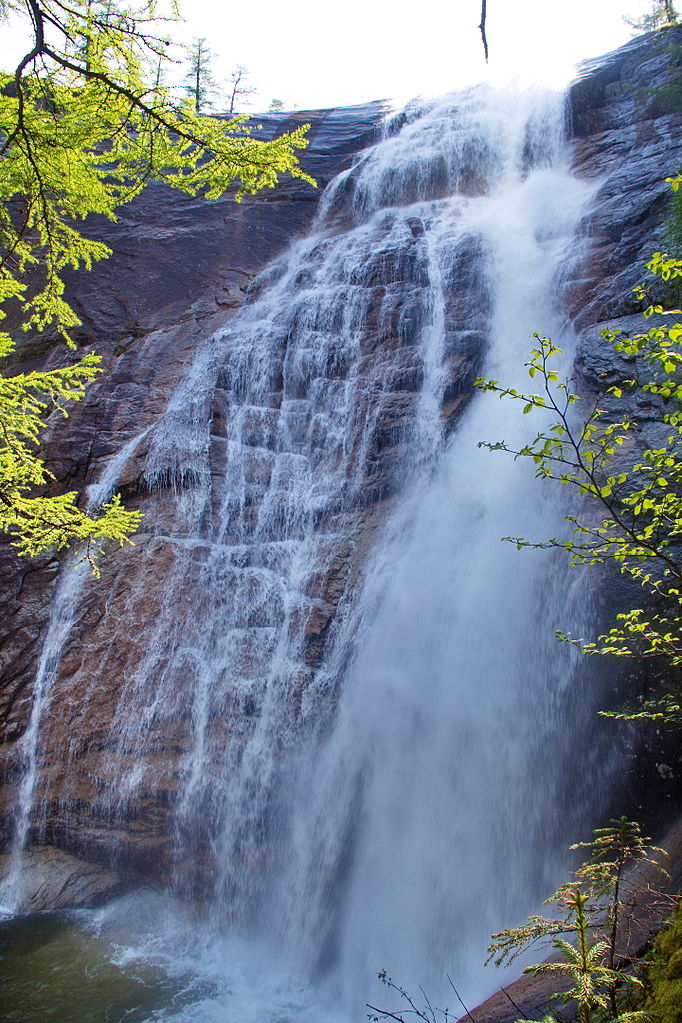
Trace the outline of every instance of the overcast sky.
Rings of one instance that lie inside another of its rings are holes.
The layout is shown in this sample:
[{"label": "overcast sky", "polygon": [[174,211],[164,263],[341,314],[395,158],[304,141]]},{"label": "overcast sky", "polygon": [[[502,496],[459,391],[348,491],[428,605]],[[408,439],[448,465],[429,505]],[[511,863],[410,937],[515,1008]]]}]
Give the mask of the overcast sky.
[{"label": "overcast sky", "polygon": [[[204,36],[215,55],[216,77],[225,78],[236,64],[245,64],[258,91],[248,110],[265,110],[274,96],[283,100],[287,107],[310,108],[360,103],[375,99],[393,99],[398,105],[417,95],[435,95],[486,79],[500,85],[513,81],[561,87],[573,77],[576,62],[612,50],[630,38],[632,32],[623,24],[622,13],[637,16],[652,5],[646,0],[488,0],[489,65],[485,65],[478,29],[481,0],[345,0],[341,3],[293,3],[289,0],[260,0],[248,11],[242,4],[200,0],[180,0],[186,24],[175,29],[178,40]],[[0,29],[0,61],[8,70],[24,50],[16,34],[4,25]]]}]

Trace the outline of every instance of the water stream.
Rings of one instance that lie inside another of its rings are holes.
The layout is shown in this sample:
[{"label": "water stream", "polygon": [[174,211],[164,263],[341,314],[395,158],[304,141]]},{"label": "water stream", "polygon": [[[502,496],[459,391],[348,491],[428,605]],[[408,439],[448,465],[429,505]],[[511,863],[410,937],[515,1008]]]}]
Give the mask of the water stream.
[{"label": "water stream", "polygon": [[[66,641],[73,627],[75,614],[90,567],[86,559],[82,559],[77,555],[69,560],[60,577],[53,599],[52,610],[35,677],[33,702],[27,728],[20,740],[20,758],[22,770],[13,822],[14,827],[8,868],[0,883],[0,909],[16,910],[22,903],[24,895],[21,855],[27,844],[33,816],[37,782],[40,769],[40,729],[45,717],[49,713],[53,682]],[[91,515],[103,504],[109,501],[115,490],[121,470],[144,437],[146,431],[127,442],[110,461],[101,479],[88,487],[86,495],[86,512]]]},{"label": "water stream", "polygon": [[[178,975],[172,998],[139,1019],[238,1020],[361,1019],[381,969],[442,999],[448,971],[471,1005],[497,985],[481,965],[489,933],[522,918],[562,874],[561,851],[585,821],[564,794],[581,720],[566,724],[572,653],[555,645],[553,629],[581,627],[577,581],[542,552],[516,552],[501,535],[556,536],[563,518],[557,494],[538,487],[525,464],[478,448],[480,439],[522,443],[539,425],[490,396],[476,394],[462,413],[477,371],[521,387],[532,331],[560,338],[570,360],[571,332],[561,312],[561,279],[577,253],[574,235],[595,188],[570,174],[560,96],[476,90],[411,107],[387,123],[385,137],[326,189],[314,229],[262,275],[245,310],[200,348],[153,435],[145,468],[146,485],[173,508],[173,527],[158,538],[172,550],[174,572],[145,637],[145,648],[121,696],[101,773],[107,780],[112,819],[120,819],[137,792],[153,790],[150,736],[182,719],[186,742],[174,814],[174,899],[148,900],[128,938],[133,903],[78,917],[79,926],[106,937],[119,962],[154,962],[166,977]],[[209,869],[212,896],[197,916],[181,908],[198,854]],[[57,598],[40,678],[54,671],[68,626]],[[44,686],[33,708],[31,743],[40,729]],[[22,821],[35,784],[29,768],[23,779]],[[26,842],[28,823],[17,824],[18,850]]]}]

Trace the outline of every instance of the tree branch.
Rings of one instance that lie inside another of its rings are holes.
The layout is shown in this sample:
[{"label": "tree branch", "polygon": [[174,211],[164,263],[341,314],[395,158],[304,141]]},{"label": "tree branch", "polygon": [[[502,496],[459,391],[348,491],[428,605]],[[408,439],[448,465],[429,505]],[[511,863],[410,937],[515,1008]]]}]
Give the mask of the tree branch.
[{"label": "tree branch", "polygon": [[481,20],[479,25],[486,63],[488,62],[489,51],[486,34],[487,0],[481,0]]}]

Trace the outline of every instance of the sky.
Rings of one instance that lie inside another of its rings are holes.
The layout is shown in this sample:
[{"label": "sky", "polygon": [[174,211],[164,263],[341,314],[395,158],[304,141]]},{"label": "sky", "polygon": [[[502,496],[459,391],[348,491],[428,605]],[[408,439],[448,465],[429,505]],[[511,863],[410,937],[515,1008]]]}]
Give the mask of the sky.
[{"label": "sky", "polygon": [[[622,19],[623,13],[636,17],[651,7],[650,0],[487,0],[487,28],[490,56],[486,66],[479,33],[480,0],[346,0],[342,3],[294,4],[280,0],[259,0],[248,14],[243,4],[198,0],[180,0],[185,24],[174,27],[173,35],[181,42],[204,36],[215,57],[214,68],[217,79],[226,78],[238,63],[245,66],[257,91],[246,110],[253,113],[266,109],[275,96],[288,108],[307,109],[360,103],[387,98],[399,106],[416,96],[433,96],[483,80],[501,86],[512,81],[561,88],[574,77],[576,62],[613,50],[633,35]],[[17,29],[0,25],[0,65],[10,70],[26,50]]]}]

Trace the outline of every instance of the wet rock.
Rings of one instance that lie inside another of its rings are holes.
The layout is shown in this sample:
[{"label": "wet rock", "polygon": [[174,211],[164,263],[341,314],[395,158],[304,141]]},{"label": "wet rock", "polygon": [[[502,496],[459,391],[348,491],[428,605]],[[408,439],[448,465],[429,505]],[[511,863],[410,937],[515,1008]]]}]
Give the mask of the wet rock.
[{"label": "wet rock", "polygon": [[[183,196],[161,185],[152,185],[122,211],[117,225],[92,217],[90,231],[111,246],[114,255],[87,274],[66,276],[68,296],[83,319],[79,341],[96,347],[104,369],[103,378],[72,411],[66,429],[60,420],[47,448],[48,463],[63,489],[81,489],[101,474],[112,454],[137,438],[117,481],[129,507],[142,507],[147,517],[134,548],[105,563],[101,582],[87,590],[60,662],[59,677],[51,697],[54,712],[41,740],[39,796],[45,800],[44,827],[63,848],[88,848],[88,856],[108,862],[112,851],[153,875],[160,867],[155,858],[169,843],[168,809],[178,785],[177,764],[193,741],[185,713],[173,721],[173,707],[150,722],[150,748],[164,751],[148,758],[135,805],[116,800],[113,781],[133,772],[139,750],[131,738],[127,752],[112,753],[107,737],[120,719],[122,695],[143,664],[155,624],[165,605],[164,588],[175,569],[178,547],[162,538],[183,530],[173,509],[177,494],[193,492],[199,482],[192,450],[173,449],[166,468],[146,473],[154,425],[163,414],[179,378],[201,344],[245,302],[248,283],[311,223],[321,191],[328,180],[351,162],[354,153],[374,140],[383,115],[382,104],[261,117],[265,136],[310,122],[310,144],[301,162],[318,179],[319,189],[291,180],[266,195],[234,204],[229,196],[212,203]],[[0,831],[9,841],[16,782],[22,773],[16,743],[26,729],[33,701],[33,682],[60,563],[49,558],[18,561],[8,543],[0,545],[0,589],[5,625],[0,643],[0,715],[3,784],[0,799]],[[268,480],[268,467],[259,456],[260,446],[275,443],[278,381],[273,381],[273,408],[255,410],[243,428],[243,441],[254,446],[251,476],[254,528],[260,500]],[[27,368],[60,366],[69,354],[46,338],[27,340],[22,350]],[[267,643],[244,641],[236,673],[247,677],[268,661]],[[175,660],[179,700],[195,681],[196,665]],[[276,610],[275,604],[256,606],[245,626],[261,633]],[[215,434],[224,436],[227,392],[216,390],[213,421]],[[226,447],[214,447],[211,470],[217,482],[229,468]],[[189,559],[199,573],[211,550],[199,544]],[[148,829],[163,838],[149,839],[156,854],[138,854]],[[176,597],[179,613],[191,621],[197,609]],[[139,816],[148,824],[126,829],[144,804],[156,811]],[[156,653],[160,670],[170,649]],[[74,770],[65,771],[64,762],[70,755]]]},{"label": "wet rock", "polygon": [[585,63],[583,76],[569,91],[570,126],[574,144],[574,165],[579,174],[600,181],[591,209],[580,228],[585,240],[583,259],[578,259],[565,288],[567,306],[579,327],[637,312],[641,307],[631,290],[647,278],[646,263],[653,252],[665,246],[665,220],[670,194],[665,178],[677,173],[682,163],[682,110],[679,101],[666,109],[655,101],[657,95],[680,88],[682,72],[679,66],[682,28],[678,27],[653,36],[640,37],[605,58]]},{"label": "wet rock", "polygon": [[[23,913],[37,912],[48,909],[76,908],[97,905],[123,893],[131,885],[119,874],[84,861],[61,850],[50,846],[44,846],[24,853],[22,859],[22,894],[18,910]],[[0,872],[6,873],[10,865],[9,856],[0,856]]]}]

